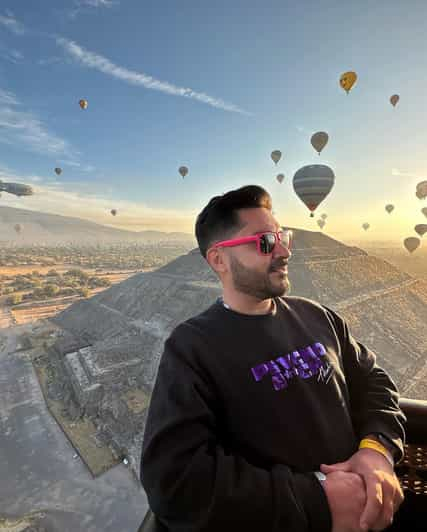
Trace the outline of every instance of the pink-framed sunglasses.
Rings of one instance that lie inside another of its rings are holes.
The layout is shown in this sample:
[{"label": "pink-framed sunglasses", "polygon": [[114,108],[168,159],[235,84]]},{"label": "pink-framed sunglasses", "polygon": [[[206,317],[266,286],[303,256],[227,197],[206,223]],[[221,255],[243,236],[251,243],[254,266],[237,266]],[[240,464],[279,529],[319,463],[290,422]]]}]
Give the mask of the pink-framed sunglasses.
[{"label": "pink-framed sunglasses", "polygon": [[256,233],[255,235],[234,239],[222,241],[215,244],[210,248],[225,247],[230,247],[251,242],[257,242],[257,252],[263,255],[270,255],[273,251],[277,243],[280,242],[286,249],[290,251],[292,246],[292,240],[293,234],[291,230],[282,230],[277,232],[266,232]]}]

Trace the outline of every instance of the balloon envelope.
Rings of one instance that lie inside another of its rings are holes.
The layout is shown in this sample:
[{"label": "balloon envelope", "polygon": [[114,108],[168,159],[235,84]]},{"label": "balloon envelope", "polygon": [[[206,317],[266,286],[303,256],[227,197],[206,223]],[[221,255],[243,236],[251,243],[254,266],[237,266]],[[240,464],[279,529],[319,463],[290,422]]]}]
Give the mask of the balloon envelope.
[{"label": "balloon envelope", "polygon": [[315,133],[314,133],[311,138],[311,143],[314,148],[319,154],[320,156],[320,153],[326,145],[328,141],[329,137],[327,133],[322,131],[319,132]]},{"label": "balloon envelope", "polygon": [[417,224],[414,228],[418,235],[422,237],[427,231],[427,224]]},{"label": "balloon envelope", "polygon": [[325,223],[325,221],[321,219],[317,220],[317,222],[318,226],[322,229],[324,227]]},{"label": "balloon envelope", "polygon": [[351,89],[355,83],[357,79],[357,75],[356,73],[352,71],[348,71],[348,72],[343,73],[340,78],[340,85],[348,94]]},{"label": "balloon envelope", "polygon": [[62,173],[62,169],[58,167],[56,169],[55,167],[55,172],[58,176],[59,175]]},{"label": "balloon envelope", "polygon": [[182,166],[179,168],[179,172],[183,178],[188,174],[188,168],[186,166]]},{"label": "balloon envelope", "polygon": [[334,184],[335,176],[331,168],[325,165],[310,165],[300,168],[295,174],[293,180],[293,187],[296,194],[312,213],[311,216],[314,216],[313,212],[317,207],[326,197],[330,192]]},{"label": "balloon envelope", "polygon": [[391,213],[394,209],[394,205],[390,204],[388,204],[385,206],[385,210],[389,213]]},{"label": "balloon envelope", "polygon": [[416,187],[416,194],[419,199],[425,199],[427,196],[427,180],[426,180],[418,183]]},{"label": "balloon envelope", "polygon": [[81,109],[87,109],[88,105],[88,101],[84,99],[80,99],[79,102],[79,106],[80,104]]},{"label": "balloon envelope", "polygon": [[397,106],[396,105],[398,102],[400,98],[399,95],[395,94],[390,97],[390,101],[393,106]]},{"label": "balloon envelope", "polygon": [[283,175],[285,174],[278,174],[276,178],[279,183],[283,183],[282,182],[285,176]]},{"label": "balloon envelope", "polygon": [[326,219],[328,215],[325,213],[321,215],[321,217],[323,220],[327,220]]},{"label": "balloon envelope", "polygon": [[277,164],[280,159],[282,155],[281,151],[279,150],[273,150],[271,154],[271,159]]},{"label": "balloon envelope", "polygon": [[362,228],[366,231],[368,228],[369,230],[370,224],[368,223],[364,223],[362,226]]},{"label": "balloon envelope", "polygon": [[427,218],[427,207],[423,207],[421,210],[421,211]]},{"label": "balloon envelope", "polygon": [[117,210],[115,209],[113,209],[109,212],[114,216],[116,216],[117,212]]},{"label": "balloon envelope", "polygon": [[404,239],[404,245],[407,250],[412,253],[414,251],[419,247],[420,243],[420,239],[416,237],[409,237]]}]

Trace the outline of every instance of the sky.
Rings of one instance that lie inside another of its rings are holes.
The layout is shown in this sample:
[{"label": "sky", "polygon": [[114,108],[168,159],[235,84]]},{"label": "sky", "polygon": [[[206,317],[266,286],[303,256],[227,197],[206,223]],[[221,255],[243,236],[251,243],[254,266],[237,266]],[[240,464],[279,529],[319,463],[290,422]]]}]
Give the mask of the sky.
[{"label": "sky", "polygon": [[[171,0],[2,0],[0,7],[0,180],[32,184],[35,196],[19,198],[2,193],[0,205],[79,217],[127,230],[193,231],[197,215],[212,197],[251,183],[262,186],[272,195],[274,215],[283,225],[318,231],[316,221],[323,212],[329,214],[323,232],[342,241],[400,241],[415,234],[413,225],[427,222],[420,210],[427,202],[415,197],[416,183],[427,178],[427,141],[425,88],[427,79],[427,4],[422,0],[397,1],[257,0],[185,0],[178,2]],[[317,209],[315,219],[294,192],[292,180],[300,166],[326,163],[335,173],[335,186]],[[329,141],[319,157],[309,141],[315,131],[328,131]],[[359,79],[348,95],[338,84],[341,73],[356,70]],[[282,150],[282,158],[276,166],[270,157],[271,151]],[[394,108],[388,98],[398,93],[401,99]],[[183,179],[177,169],[184,164],[190,171]],[[88,100],[88,109],[82,110],[78,103],[81,98]],[[384,208],[388,202],[396,206],[390,215]],[[286,175],[282,183],[275,180],[278,173]],[[371,227],[367,232],[360,227],[367,221]],[[62,167],[62,175],[56,176],[54,167]],[[110,214],[111,208],[117,209],[117,217]]]}]

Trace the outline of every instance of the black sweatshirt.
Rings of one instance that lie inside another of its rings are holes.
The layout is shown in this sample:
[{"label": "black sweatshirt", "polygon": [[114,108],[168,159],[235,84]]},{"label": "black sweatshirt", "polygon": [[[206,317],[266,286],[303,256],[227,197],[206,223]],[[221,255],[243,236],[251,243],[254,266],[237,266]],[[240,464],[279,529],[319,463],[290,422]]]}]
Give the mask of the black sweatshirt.
[{"label": "black sweatshirt", "polygon": [[204,312],[178,325],[166,340],[151,398],[144,435],[141,464],[141,479],[150,507],[159,520],[172,532],[219,532],[231,530],[238,532],[330,532],[333,524],[325,491],[312,471],[319,471],[321,463],[331,464],[347,460],[357,450],[360,440],[369,433],[382,432],[398,446],[402,459],[405,417],[398,406],[398,392],[391,378],[377,365],[374,353],[353,338],[345,321],[330,309],[305,298],[285,296],[274,298],[276,308],[271,314],[247,315],[225,308],[220,298]]}]

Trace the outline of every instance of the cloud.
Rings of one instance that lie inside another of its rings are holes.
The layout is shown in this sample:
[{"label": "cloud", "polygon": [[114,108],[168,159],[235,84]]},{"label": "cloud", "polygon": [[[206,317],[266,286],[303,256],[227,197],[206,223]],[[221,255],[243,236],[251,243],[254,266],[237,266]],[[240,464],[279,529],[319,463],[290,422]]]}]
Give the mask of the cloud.
[{"label": "cloud", "polygon": [[392,168],[391,172],[393,176],[407,177],[421,180],[426,179],[426,177],[410,173],[400,172],[400,170],[396,168]]},{"label": "cloud", "polygon": [[144,73],[136,72],[114,64],[109,59],[85,49],[76,43],[64,38],[56,38],[57,44],[63,48],[69,55],[79,63],[131,84],[141,86],[148,89],[157,90],[169,94],[194,99],[201,102],[226,111],[249,115],[251,114],[239,108],[235,105],[213,97],[207,94],[196,92],[189,88],[178,87],[168,82],[158,80]]},{"label": "cloud", "polygon": [[11,31],[17,35],[21,35],[25,33],[25,28],[13,15],[10,11],[8,11],[6,16],[2,15],[0,15],[0,24],[4,26]]},{"label": "cloud", "polygon": [[36,62],[40,65],[43,66],[45,66],[60,62],[62,58],[54,56],[49,58],[44,59],[40,59]]},{"label": "cloud", "polygon": [[96,8],[99,7],[112,7],[114,3],[112,0],[80,0],[80,5],[83,5]]},{"label": "cloud", "polygon": [[[1,200],[2,205],[35,211],[76,217],[119,228],[137,231],[149,228],[165,231],[183,231],[193,234],[196,212],[170,209],[154,208],[144,204],[105,196],[106,191],[104,186],[101,194],[94,184],[85,182],[77,183],[60,183],[54,177],[50,182],[46,177],[26,175],[18,175],[11,171],[0,168],[0,180],[24,183],[32,182],[38,185],[33,185],[34,195],[23,198],[18,198],[8,194],[3,194]],[[118,213],[117,217],[113,219],[110,212],[112,208],[117,209]],[[111,189],[111,197],[114,191]]]},{"label": "cloud", "polygon": [[1,57],[6,60],[15,64],[23,60],[24,56],[21,52],[17,50],[12,48],[8,48],[2,45],[0,45],[0,57]]},{"label": "cloud", "polygon": [[87,11],[91,8],[110,8],[114,5],[118,4],[118,1],[108,0],[74,0],[74,7],[68,10],[66,13],[70,18],[75,18],[81,13]]},{"label": "cloud", "polygon": [[43,154],[56,155],[63,155],[74,161],[78,154],[70,145],[67,141],[50,132],[42,122],[32,113],[20,110],[21,104],[13,93],[5,91],[0,88],[0,142],[10,145],[18,145],[20,149],[24,149]]}]

